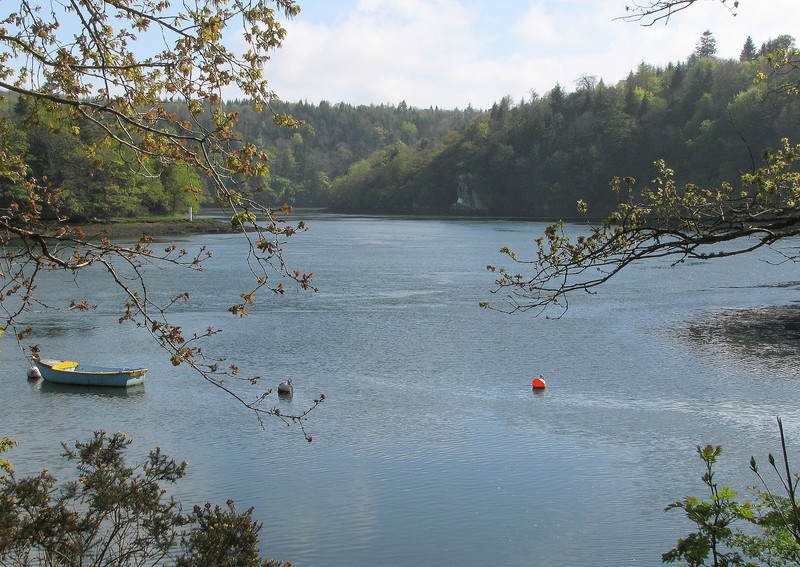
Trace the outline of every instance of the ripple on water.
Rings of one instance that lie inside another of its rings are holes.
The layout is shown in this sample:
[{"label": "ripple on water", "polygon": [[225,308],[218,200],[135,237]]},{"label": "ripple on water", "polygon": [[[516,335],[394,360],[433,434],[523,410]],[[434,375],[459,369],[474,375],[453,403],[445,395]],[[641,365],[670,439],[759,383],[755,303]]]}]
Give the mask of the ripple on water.
[{"label": "ripple on water", "polygon": [[[258,387],[228,383],[247,399],[291,376],[296,390],[291,402],[266,398],[284,411],[303,410],[321,392],[328,398],[305,422],[315,442],[307,444],[297,429],[270,418],[262,424],[238,403],[181,366],[175,370],[147,340],[112,320],[113,304],[75,327],[67,314],[38,339],[65,354],[80,352],[97,363],[120,356],[151,367],[143,395],[124,398],[44,393],[24,381],[25,363],[8,363],[2,387],[3,425],[24,443],[10,456],[20,470],[35,468],[59,453],[61,440],[84,439],[93,428],[124,429],[133,437],[138,455],[156,444],[174,458],[190,460],[189,475],[173,489],[185,504],[234,499],[241,511],[254,505],[266,556],[290,560],[296,565],[579,565],[660,564],[660,555],[688,530],[679,514],[664,514],[665,505],[699,490],[700,465],[695,445],[720,442],[727,449],[719,478],[738,487],[754,483],[747,469],[749,456],[776,450],[775,415],[782,415],[792,438],[800,439],[796,367],[774,359],[737,357],[753,337],[724,343],[714,330],[692,334],[692,327],[727,306],[787,302],[794,289],[784,287],[754,288],[745,279],[765,277],[757,260],[735,259],[726,264],[698,263],[679,269],[635,266],[595,296],[577,296],[567,314],[555,321],[478,310],[477,301],[488,298],[491,278],[482,266],[496,261],[501,246],[524,250],[544,225],[487,221],[458,223],[360,219],[354,222],[317,220],[295,249],[323,290],[318,294],[288,293],[255,306],[247,318],[232,318],[225,308],[242,291],[241,260],[233,238],[194,239],[186,245],[212,244],[215,262],[205,272],[175,281],[158,272],[152,298],[188,288],[192,298],[174,315],[186,333],[201,332],[211,323],[225,329],[205,345],[210,354],[238,365],[244,377],[261,376]],[[538,395],[531,391],[530,380],[543,372],[549,388]]]}]

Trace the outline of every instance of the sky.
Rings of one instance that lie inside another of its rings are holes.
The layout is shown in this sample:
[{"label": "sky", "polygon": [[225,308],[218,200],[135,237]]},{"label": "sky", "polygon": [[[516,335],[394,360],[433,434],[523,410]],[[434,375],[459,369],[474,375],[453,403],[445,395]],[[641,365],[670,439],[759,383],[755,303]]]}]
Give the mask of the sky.
[{"label": "sky", "polygon": [[265,76],[281,100],[375,105],[404,103],[419,108],[438,107],[444,109],[488,109],[506,95],[516,102],[549,92],[556,84],[571,92],[581,77],[592,76],[611,85],[624,78],[642,62],[662,67],[689,57],[706,29],[713,32],[719,57],[737,59],[749,35],[757,46],[784,33],[800,40],[800,0],[741,0],[735,17],[720,0],[700,0],[668,21],[649,26],[618,20],[632,0],[297,0],[302,12],[285,24],[288,34],[282,47],[273,54]]}]

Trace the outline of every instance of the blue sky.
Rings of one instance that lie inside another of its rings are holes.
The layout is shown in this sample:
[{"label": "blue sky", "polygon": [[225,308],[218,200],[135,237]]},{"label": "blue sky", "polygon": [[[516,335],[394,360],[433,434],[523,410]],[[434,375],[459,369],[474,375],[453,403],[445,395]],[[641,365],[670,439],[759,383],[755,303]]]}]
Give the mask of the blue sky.
[{"label": "blue sky", "polygon": [[487,108],[507,94],[517,101],[535,92],[542,95],[558,84],[571,91],[581,76],[589,75],[613,84],[642,62],[661,66],[688,58],[705,29],[713,32],[720,57],[737,58],[749,34],[757,45],[785,33],[800,40],[800,0],[742,0],[735,18],[718,0],[702,0],[672,18],[667,26],[661,22],[649,27],[617,20],[631,0],[299,0],[301,14],[286,24],[289,33],[282,48],[274,54],[266,76],[282,100],[362,104],[397,104],[402,101],[414,107]]}]

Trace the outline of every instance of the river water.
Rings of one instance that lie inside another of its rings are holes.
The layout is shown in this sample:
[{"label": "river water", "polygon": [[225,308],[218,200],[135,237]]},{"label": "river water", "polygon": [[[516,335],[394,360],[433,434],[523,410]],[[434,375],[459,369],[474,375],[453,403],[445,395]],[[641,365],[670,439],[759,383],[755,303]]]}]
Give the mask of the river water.
[{"label": "river water", "polygon": [[[747,308],[793,303],[800,287],[797,267],[770,252],[711,262],[689,262],[674,268],[661,261],[634,266],[592,295],[577,295],[560,319],[504,314],[477,308],[493,286],[485,264],[504,262],[498,251],[506,244],[524,253],[546,225],[530,222],[319,217],[285,248],[290,264],[314,273],[317,294],[291,289],[283,296],[265,295],[243,319],[226,312],[248,285],[241,235],[195,236],[180,243],[191,250],[207,244],[215,256],[200,274],[149,268],[152,295],[191,291],[190,300],[174,314],[187,333],[201,332],[210,325],[225,329],[206,344],[206,351],[237,363],[244,376],[260,375],[263,388],[293,377],[294,399],[270,402],[285,411],[304,409],[322,392],[327,398],[305,424],[314,441],[307,445],[298,429],[269,418],[264,425],[231,397],[182,368],[174,368],[143,331],[118,323],[120,298],[91,274],[80,279],[78,291],[66,276],[42,284],[44,292],[60,297],[90,297],[99,307],[88,314],[42,312],[30,316],[38,330],[31,340],[50,358],[74,358],[101,364],[142,364],[150,368],[145,387],[122,394],[84,390],[55,390],[24,378],[28,363],[8,335],[3,342],[2,417],[0,432],[22,442],[9,455],[20,475],[46,467],[67,479],[67,468],[59,461],[60,441],[88,440],[93,430],[124,431],[134,439],[132,453],[139,456],[157,444],[172,457],[190,462],[188,475],[172,491],[186,505],[234,498],[240,511],[254,505],[254,517],[262,523],[263,555],[290,561],[296,566],[507,565],[659,565],[661,555],[692,528],[678,512],[664,512],[664,506],[689,494],[703,496],[697,444],[722,444],[725,450],[717,480],[742,488],[757,483],[748,470],[749,457],[778,451],[776,416],[782,416],[793,448],[800,442],[800,368],[795,343],[766,358],[757,332],[726,340],[720,321],[730,329]],[[541,394],[531,391],[531,378],[542,373],[549,385]],[[259,389],[232,383],[232,388],[254,398]]]}]

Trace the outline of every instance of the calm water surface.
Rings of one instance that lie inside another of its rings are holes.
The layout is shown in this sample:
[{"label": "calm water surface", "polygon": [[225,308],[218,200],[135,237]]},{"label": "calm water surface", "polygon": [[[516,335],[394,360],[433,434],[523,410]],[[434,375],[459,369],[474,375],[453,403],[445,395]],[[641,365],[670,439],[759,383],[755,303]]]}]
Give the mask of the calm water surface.
[{"label": "calm water surface", "polygon": [[[121,298],[89,276],[77,292],[63,281],[43,284],[51,292],[79,298],[90,292],[100,307],[87,317],[67,313],[32,316],[32,323],[47,322],[33,339],[48,357],[81,358],[89,362],[149,365],[146,387],[122,395],[80,390],[53,390],[24,378],[28,364],[11,340],[4,341],[0,433],[15,436],[22,444],[9,455],[21,474],[47,467],[62,474],[58,442],[88,439],[92,430],[125,431],[133,438],[135,455],[159,444],[170,456],[190,461],[189,475],[174,490],[185,505],[233,498],[242,510],[253,505],[262,529],[263,555],[292,561],[295,566],[456,565],[660,565],[660,555],[691,529],[678,512],[664,513],[664,506],[689,494],[702,494],[696,444],[721,443],[726,449],[718,480],[741,486],[756,484],[747,469],[749,456],[777,450],[775,416],[781,415],[796,446],[800,441],[799,367],[796,355],[777,359],[749,358],[720,343],[693,340],[686,327],[734,309],[795,302],[800,278],[792,264],[767,265],[768,254],[671,267],[656,262],[632,268],[593,296],[576,296],[567,315],[556,320],[483,311],[476,304],[487,297],[492,280],[484,265],[503,262],[498,250],[507,244],[523,252],[543,230],[543,224],[499,221],[433,221],[321,217],[286,248],[291,264],[315,273],[316,295],[298,291],[267,297],[240,320],[225,311],[248,286],[242,237],[221,235],[188,238],[185,247],[210,246],[215,257],[202,275],[150,269],[153,295],[190,290],[192,299],[175,315],[188,334],[213,325],[225,328],[206,349],[237,363],[245,376],[261,375],[265,388],[293,376],[295,399],[271,402],[285,410],[302,410],[321,392],[328,398],[306,424],[315,441],[307,445],[297,429],[269,419],[264,426],[232,399],[182,368],[174,369],[145,334],[117,323]],[[542,372],[550,387],[542,394],[532,393],[529,381]]]}]

